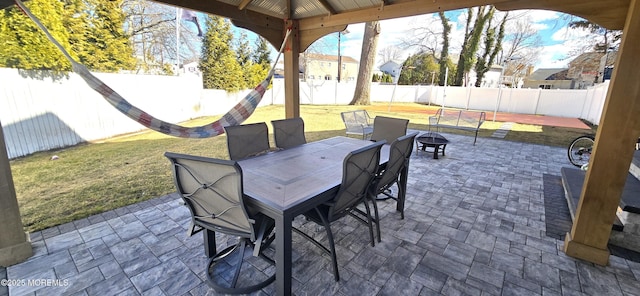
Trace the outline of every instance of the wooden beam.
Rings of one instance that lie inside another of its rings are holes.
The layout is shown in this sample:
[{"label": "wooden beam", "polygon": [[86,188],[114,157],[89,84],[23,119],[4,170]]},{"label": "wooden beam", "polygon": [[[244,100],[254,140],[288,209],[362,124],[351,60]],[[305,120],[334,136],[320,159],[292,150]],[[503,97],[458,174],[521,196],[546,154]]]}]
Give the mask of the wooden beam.
[{"label": "wooden beam", "polygon": [[237,6],[214,0],[203,1],[199,0],[153,0],[156,2],[165,3],[170,5],[182,7],[231,19],[241,21],[245,23],[253,23],[259,26],[276,27],[281,27],[283,23],[282,16],[276,15],[275,14],[271,15],[257,12],[250,10],[239,10]]},{"label": "wooden beam", "polygon": [[285,90],[285,118],[291,118],[300,117],[299,81],[299,64],[300,42],[300,36],[297,21],[291,20],[287,22],[286,27],[292,30],[289,37],[286,42],[284,53],[284,68]]},{"label": "wooden beam", "polygon": [[621,30],[624,26],[630,0],[585,1],[575,0],[551,1],[513,0],[511,1],[496,3],[495,7],[500,10],[537,9],[553,10],[567,13],[587,19],[609,29]]},{"label": "wooden beam", "polygon": [[401,17],[412,16],[441,11],[452,10],[462,8],[478,6],[502,2],[511,0],[463,0],[455,1],[421,0],[402,2],[346,12],[342,12],[336,15],[320,16],[300,19],[300,30],[302,31],[331,26],[346,25],[355,23],[396,18]]},{"label": "wooden beam", "polygon": [[606,265],[609,258],[608,243],[612,226],[627,177],[634,150],[634,146],[640,134],[640,87],[637,80],[640,75],[640,60],[636,57],[640,49],[640,39],[636,38],[640,33],[640,6],[637,0],[632,0],[628,12],[624,28],[624,33],[605,103],[601,120],[597,131],[595,144],[577,210],[575,220],[570,233],[566,235],[564,250],[567,255],[602,265]]},{"label": "wooden beam", "polygon": [[286,8],[286,14],[283,19],[286,20],[287,20],[291,19],[292,13],[292,7],[291,0],[285,0]]},{"label": "wooden beam", "polygon": [[334,15],[313,17],[300,19],[300,31],[329,26],[344,25],[375,20],[382,20],[458,9],[492,4],[501,10],[536,9],[542,9],[560,11],[580,16],[612,29],[621,28],[625,18],[629,0],[608,0],[604,1],[598,0],[564,0],[560,1],[552,0],[465,0],[449,1],[428,0],[400,1],[392,4],[345,12]]},{"label": "wooden beam", "polygon": [[333,6],[325,0],[319,0],[319,3],[332,15],[337,14],[337,12]]},{"label": "wooden beam", "polygon": [[318,29],[302,31],[300,33],[300,51],[303,52],[314,42],[320,38],[327,35],[331,33],[344,31],[348,27],[345,25],[338,26],[328,27]]},{"label": "wooden beam", "polygon": [[259,26],[255,24],[236,20],[230,20],[234,25],[238,27],[244,28],[251,31],[256,33],[264,38],[271,43],[274,48],[279,49],[282,44],[285,33],[281,30],[283,30],[282,26],[278,28],[272,27],[271,26],[267,27]]},{"label": "wooden beam", "polygon": [[238,5],[238,9],[240,10],[244,10],[248,5],[249,4],[253,1],[251,0],[244,0]]}]

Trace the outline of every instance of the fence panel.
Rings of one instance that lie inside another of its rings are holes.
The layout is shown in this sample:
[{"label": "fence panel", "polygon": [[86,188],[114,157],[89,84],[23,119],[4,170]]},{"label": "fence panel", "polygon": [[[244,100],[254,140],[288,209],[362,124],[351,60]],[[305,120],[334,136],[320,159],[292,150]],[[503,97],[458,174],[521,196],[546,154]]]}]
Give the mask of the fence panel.
[{"label": "fence panel", "polygon": [[[35,152],[69,146],[82,142],[107,138],[120,134],[144,130],[143,126],[121,114],[92,89],[78,76],[72,73],[56,77],[46,73],[0,68],[0,79],[3,83],[0,93],[0,121],[4,129],[6,146],[10,159]],[[587,90],[557,90],[424,86],[412,86],[371,83],[371,102],[417,102],[466,109],[506,112],[582,118],[594,123],[599,123],[608,87],[608,82]],[[230,94],[220,90],[203,90],[201,77],[186,75],[180,77],[145,75],[95,73],[97,76],[134,105],[162,120],[176,123],[197,117],[224,114],[243,98],[250,90]],[[318,80],[300,81],[300,104],[346,105],[352,100],[356,83]],[[272,87],[267,90],[259,106],[284,104],[284,79],[273,79]]]}]

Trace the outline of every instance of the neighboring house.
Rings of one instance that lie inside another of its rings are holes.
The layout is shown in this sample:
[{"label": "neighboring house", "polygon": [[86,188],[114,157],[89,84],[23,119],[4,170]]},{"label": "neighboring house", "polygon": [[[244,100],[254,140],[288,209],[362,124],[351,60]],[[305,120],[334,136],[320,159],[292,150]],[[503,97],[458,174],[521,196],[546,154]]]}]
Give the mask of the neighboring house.
[{"label": "neighboring house", "polygon": [[[284,60],[282,57],[275,66],[274,73],[274,78],[284,78]],[[303,79],[304,75],[303,74],[303,65],[301,64],[299,64],[299,78],[302,79]]]},{"label": "neighboring house", "polygon": [[397,83],[398,80],[401,72],[402,64],[402,63],[395,61],[388,61],[380,66],[379,68],[382,73],[390,75],[393,79],[393,84]]},{"label": "neighboring house", "polygon": [[538,69],[535,71],[524,80],[523,88],[531,88],[554,89],[572,89],[574,86],[574,81],[567,77],[568,68],[547,68],[543,69]]},{"label": "neighboring house", "polygon": [[611,79],[612,72],[614,67],[615,61],[617,57],[617,51],[613,51],[605,54],[600,60],[599,68],[599,72],[598,83],[603,82]]},{"label": "neighboring house", "polygon": [[598,82],[601,73],[600,62],[605,53],[595,52],[588,52],[580,55],[574,59],[569,63],[569,67],[567,77],[575,82],[574,83],[573,88],[578,89],[584,89],[593,85]]},{"label": "neighboring house", "polygon": [[[300,79],[304,79],[306,74],[306,79],[315,80],[337,80],[338,72],[338,56],[327,55],[311,53],[300,54],[299,69]],[[358,71],[359,64],[357,60],[347,56],[341,56],[342,66],[341,72],[342,76],[341,82],[351,82],[356,80]],[[281,58],[275,68],[275,77],[284,77],[284,63]]]},{"label": "neighboring house", "polygon": [[180,70],[180,74],[193,74],[199,76],[201,76],[201,72],[198,67],[200,62],[196,61],[192,61],[188,62],[186,60],[184,64],[183,62],[182,68]]},{"label": "neighboring house", "polygon": [[525,79],[524,88],[564,89],[584,89],[601,82],[605,79],[610,79],[610,74],[615,58],[615,52],[607,54],[597,52],[590,52],[581,54],[570,62],[568,68],[544,69],[538,69]]},{"label": "neighboring house", "polygon": [[[308,53],[300,55],[300,63],[301,71],[306,74],[306,79],[317,80],[337,80],[338,76],[338,56],[334,55],[328,55],[312,53]],[[340,72],[341,76],[340,82],[355,82],[358,74],[359,62],[353,58],[348,56],[341,56],[341,61],[342,63]]]},{"label": "neighboring house", "polygon": [[[508,86],[509,88],[512,83],[509,77],[502,77],[502,66],[495,64],[483,75],[482,83],[480,87],[493,88],[498,88],[500,79],[502,78],[503,84]],[[476,82],[477,78],[476,72],[472,69],[469,74],[469,85],[474,86]]]}]

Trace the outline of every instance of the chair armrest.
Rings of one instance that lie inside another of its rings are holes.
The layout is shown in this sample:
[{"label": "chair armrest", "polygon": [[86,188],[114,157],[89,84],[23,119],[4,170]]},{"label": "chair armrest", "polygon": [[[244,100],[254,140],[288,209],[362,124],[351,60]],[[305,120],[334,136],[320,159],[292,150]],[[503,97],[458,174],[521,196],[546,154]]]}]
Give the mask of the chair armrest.
[{"label": "chair armrest", "polygon": [[481,125],[485,122],[486,118],[486,112],[480,112],[480,117],[478,127],[479,129]]}]

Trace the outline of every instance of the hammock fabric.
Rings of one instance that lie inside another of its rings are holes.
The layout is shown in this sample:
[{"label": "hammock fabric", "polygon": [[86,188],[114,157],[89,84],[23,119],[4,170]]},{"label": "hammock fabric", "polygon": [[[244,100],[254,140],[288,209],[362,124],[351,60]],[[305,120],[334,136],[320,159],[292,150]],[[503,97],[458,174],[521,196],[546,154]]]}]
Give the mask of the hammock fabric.
[{"label": "hammock fabric", "polygon": [[71,62],[73,71],[82,77],[89,86],[104,97],[108,102],[125,115],[146,127],[165,134],[178,137],[189,138],[204,138],[216,136],[224,133],[224,126],[238,125],[248,118],[255,110],[262,98],[273,76],[277,62],[282,54],[285,44],[291,30],[287,30],[282,46],[272,68],[268,73],[267,77],[245,97],[228,112],[217,121],[196,127],[185,127],[160,120],[143,111],[130,103],[103,82],[96,77],[83,65],[74,60],[41,23],[20,0],[15,0],[16,5],[44,32],[47,37],[65,56]]}]

